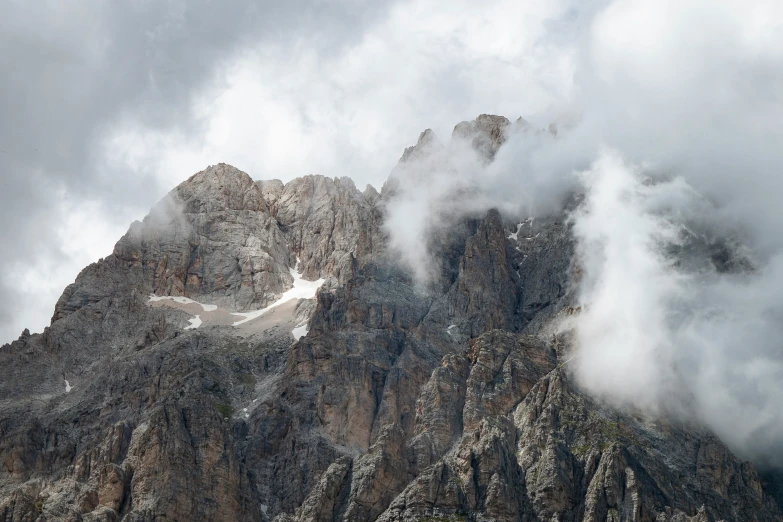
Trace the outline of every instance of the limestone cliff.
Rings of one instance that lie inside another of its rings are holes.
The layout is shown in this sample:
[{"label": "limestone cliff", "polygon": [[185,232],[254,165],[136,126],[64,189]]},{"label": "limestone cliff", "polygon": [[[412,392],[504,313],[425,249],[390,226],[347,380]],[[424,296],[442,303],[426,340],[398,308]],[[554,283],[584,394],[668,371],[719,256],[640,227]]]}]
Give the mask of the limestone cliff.
[{"label": "limestone cliff", "polygon": [[[86,267],[57,303],[50,328],[0,347],[0,521],[151,521],[156,520],[331,521],[783,521],[780,509],[752,464],[737,459],[717,438],[698,425],[611,408],[580,391],[568,372],[568,341],[552,335],[546,326],[564,314],[577,313],[571,306],[573,239],[565,215],[529,222],[494,210],[453,223],[436,251],[444,268],[439,282],[424,292],[390,254],[382,227],[385,202],[395,197],[395,177],[380,194],[371,187],[359,192],[351,180],[309,176],[289,181],[256,181],[232,166],[220,164],[199,172],[173,190],[141,223],[134,223],[110,256]],[[453,139],[467,142],[487,161],[491,161],[513,124],[504,118],[484,115],[455,127]],[[430,131],[404,153],[402,162],[419,162],[424,148],[443,147]]]}]

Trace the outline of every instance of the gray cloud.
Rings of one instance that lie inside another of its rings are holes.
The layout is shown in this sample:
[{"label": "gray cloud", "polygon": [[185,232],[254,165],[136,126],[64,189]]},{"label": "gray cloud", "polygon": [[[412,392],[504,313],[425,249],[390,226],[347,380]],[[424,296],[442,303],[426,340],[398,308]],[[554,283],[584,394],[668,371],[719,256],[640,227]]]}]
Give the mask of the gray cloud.
[{"label": "gray cloud", "polygon": [[60,2],[13,2],[2,20],[3,43],[0,61],[6,80],[0,89],[5,115],[0,129],[7,172],[24,172],[11,177],[25,177],[36,171],[77,191],[120,194],[133,199],[150,180],[130,176],[122,178],[95,171],[95,143],[106,129],[128,113],[149,128],[177,128],[198,133],[198,122],[190,112],[191,97],[205,86],[220,81],[220,64],[238,50],[270,38],[282,46],[304,38],[316,41],[325,52],[334,51],[361,35],[361,31],[385,9],[382,3],[327,5],[319,2],[254,3],[235,1],[217,3],[205,0],[198,2],[140,2],[126,3],[80,2],[65,5]]}]

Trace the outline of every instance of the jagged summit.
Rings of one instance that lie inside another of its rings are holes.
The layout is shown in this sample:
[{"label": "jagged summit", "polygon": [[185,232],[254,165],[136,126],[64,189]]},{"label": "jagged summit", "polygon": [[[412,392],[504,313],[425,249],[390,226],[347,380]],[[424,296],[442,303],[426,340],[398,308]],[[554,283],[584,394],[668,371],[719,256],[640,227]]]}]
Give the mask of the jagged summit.
[{"label": "jagged summit", "polygon": [[421,181],[431,179],[433,172],[454,170],[452,155],[464,160],[468,151],[485,163],[491,162],[496,152],[505,141],[511,124],[505,117],[482,114],[474,120],[461,122],[455,126],[450,140],[445,146],[430,128],[420,134],[416,144],[405,148],[402,155],[382,188],[381,195],[387,199],[398,193],[401,186],[418,185]]},{"label": "jagged summit", "polygon": [[[454,128],[451,137],[452,142],[457,141],[464,141],[470,143],[474,150],[491,161],[497,151],[505,141],[512,124],[506,117],[494,115],[481,114],[475,120],[459,122]],[[405,149],[399,161],[401,163],[406,163],[421,159],[429,155],[435,154],[445,148],[431,129],[426,129],[420,135],[416,144]],[[521,127],[525,127],[527,123],[520,117],[516,124]]]},{"label": "jagged summit", "polygon": [[425,129],[420,135],[416,144],[405,149],[399,161],[401,163],[412,162],[433,153],[434,150],[443,149],[443,146],[435,134],[431,129]]},{"label": "jagged summit", "polygon": [[184,211],[190,213],[195,213],[209,211],[208,207],[224,210],[235,210],[268,211],[265,200],[259,189],[248,174],[230,165],[223,163],[219,163],[193,175],[174,189],[178,198],[185,206]]},{"label": "jagged summit", "polygon": [[[569,375],[569,339],[552,334],[554,322],[578,313],[572,293],[574,238],[566,215],[520,222],[493,210],[448,224],[433,251],[441,267],[438,284],[424,292],[399,264],[383,226],[395,172],[379,194],[370,186],[360,192],[350,179],[310,175],[289,181],[257,181],[234,167],[219,163],[194,175],[174,189],[118,242],[112,255],[85,268],[58,300],[50,328],[0,347],[0,521],[35,520],[147,521],[162,520],[242,520],[263,522],[464,520],[477,521],[777,521],[783,516],[753,466],[736,458],[718,439],[698,425],[611,408],[582,392]],[[452,135],[490,162],[515,124],[499,116],[483,115],[457,125]],[[397,168],[426,168],[425,149],[447,148],[428,130],[404,154]]]},{"label": "jagged summit", "polygon": [[482,114],[472,121],[464,121],[456,125],[452,134],[452,139],[463,140],[471,142],[472,147],[488,160],[491,161],[499,148],[504,142],[508,131],[512,124],[507,118],[501,116]]}]

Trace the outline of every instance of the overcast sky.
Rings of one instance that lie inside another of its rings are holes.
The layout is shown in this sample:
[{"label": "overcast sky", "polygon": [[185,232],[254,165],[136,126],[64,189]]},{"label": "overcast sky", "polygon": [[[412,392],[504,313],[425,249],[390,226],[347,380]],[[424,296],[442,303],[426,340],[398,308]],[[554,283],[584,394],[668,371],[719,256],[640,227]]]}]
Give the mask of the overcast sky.
[{"label": "overcast sky", "polygon": [[141,219],[153,204],[178,183],[210,164],[227,161],[258,179],[289,179],[309,173],[353,177],[358,185],[381,185],[402,151],[428,126],[445,138],[456,123],[487,111],[512,117],[543,114],[567,98],[572,85],[568,30],[579,17],[564,1],[423,1],[301,0],[270,2],[191,0],[115,2],[79,0],[5,0],[0,18],[0,102],[3,111],[0,120],[0,210],[5,225],[0,230],[0,343],[15,339],[25,326],[35,333],[47,326],[58,296],[85,265],[107,255],[133,219]]}]

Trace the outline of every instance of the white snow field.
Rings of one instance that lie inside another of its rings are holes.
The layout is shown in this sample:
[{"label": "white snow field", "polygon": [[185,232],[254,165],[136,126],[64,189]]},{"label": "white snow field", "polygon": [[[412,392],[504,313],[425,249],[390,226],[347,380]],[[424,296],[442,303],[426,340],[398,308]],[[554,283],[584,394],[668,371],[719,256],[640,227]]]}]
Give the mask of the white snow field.
[{"label": "white snow field", "polygon": [[[184,330],[198,329],[202,324],[209,325],[229,325],[235,327],[243,326],[243,330],[253,333],[270,328],[276,324],[293,320],[295,306],[298,299],[313,299],[318,290],[326,280],[306,281],[297,270],[301,262],[297,259],[296,267],[288,269],[294,281],[292,288],[283,293],[280,298],[263,309],[246,312],[228,312],[213,304],[204,304],[186,297],[178,296],[158,296],[154,294],[149,296],[149,302],[178,309],[194,315],[189,321],[189,325]],[[308,333],[307,322],[297,325],[291,332],[296,340]],[[261,321],[256,321],[249,325],[247,324],[261,317],[266,317]],[[269,313],[278,308],[275,314]],[[197,313],[200,306],[202,313]]]}]

